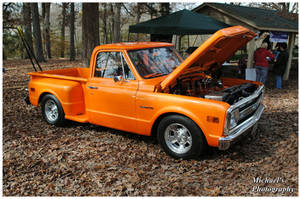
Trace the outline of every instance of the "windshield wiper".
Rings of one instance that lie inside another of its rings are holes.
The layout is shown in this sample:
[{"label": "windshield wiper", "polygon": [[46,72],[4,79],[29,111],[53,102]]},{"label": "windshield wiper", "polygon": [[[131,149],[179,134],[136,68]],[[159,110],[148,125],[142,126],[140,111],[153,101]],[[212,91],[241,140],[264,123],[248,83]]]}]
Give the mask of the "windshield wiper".
[{"label": "windshield wiper", "polygon": [[162,73],[151,73],[153,74],[149,74],[144,76],[145,78],[156,77],[166,75],[168,74]]}]

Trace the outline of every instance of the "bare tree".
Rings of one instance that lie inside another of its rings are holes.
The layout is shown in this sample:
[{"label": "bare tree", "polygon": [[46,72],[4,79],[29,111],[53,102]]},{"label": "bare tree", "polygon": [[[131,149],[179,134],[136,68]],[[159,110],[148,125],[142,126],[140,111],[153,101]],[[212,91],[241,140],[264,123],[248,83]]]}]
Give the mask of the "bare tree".
[{"label": "bare tree", "polygon": [[[24,35],[25,39],[29,45],[33,52],[33,46],[32,31],[32,27],[31,20],[32,22],[31,15],[31,8],[29,3],[23,3],[23,17],[24,31]],[[28,56],[26,53],[25,58],[28,58]]]},{"label": "bare tree", "polygon": [[121,32],[120,17],[121,7],[121,3],[115,3],[115,6],[116,10],[115,8],[114,19],[113,38],[113,42],[120,42],[121,40],[120,36],[121,38],[120,30]]},{"label": "bare tree", "polygon": [[103,29],[103,43],[107,43],[108,41],[108,37],[107,33],[108,35],[107,26],[107,3],[102,3],[101,5],[103,6],[103,10],[101,18],[102,20],[103,26],[102,31]]},{"label": "bare tree", "polygon": [[[20,9],[22,5],[21,4],[4,2],[2,5],[2,15],[3,21],[2,19],[3,27],[2,37],[3,41],[3,58],[4,60],[11,55],[8,54],[12,53],[14,57],[21,47],[23,49],[20,39],[16,38],[15,35],[12,35],[12,31],[9,29],[17,25],[22,24],[23,20],[21,16],[23,14],[19,13],[18,12],[22,9]],[[20,53],[22,59],[23,57],[24,53]]]},{"label": "bare tree", "polygon": [[[141,3],[137,3],[136,10],[136,23],[137,25],[140,21],[141,15]],[[139,41],[139,33],[136,33],[136,41]]]},{"label": "bare tree", "polygon": [[160,11],[160,16],[163,16],[171,14],[170,13],[171,8],[170,7],[170,3],[160,3],[160,9],[159,13]]},{"label": "bare tree", "polygon": [[70,3],[70,61],[74,61],[75,59],[75,47],[74,43],[75,29],[74,22],[75,24],[75,18],[74,7],[74,3]]},{"label": "bare tree", "polygon": [[38,8],[38,4],[36,3],[31,3],[32,20],[33,24],[33,31],[34,41],[36,53],[37,60],[41,62],[44,62],[45,60],[43,52],[42,43],[41,33],[40,24]]},{"label": "bare tree", "polygon": [[2,7],[3,15],[3,28],[8,28],[21,23],[21,19],[19,15],[18,17],[18,14],[16,14],[21,7],[21,4],[15,3],[3,3]]},{"label": "bare tree", "polygon": [[84,65],[87,67],[89,66],[90,57],[93,50],[95,46],[99,45],[99,13],[98,9],[99,5],[98,3],[83,3],[82,6],[82,33],[83,51],[82,56]]},{"label": "bare tree", "polygon": [[283,2],[281,3],[272,3],[266,4],[268,3],[262,3],[263,5],[271,7],[273,9],[277,10],[277,14],[288,19],[293,20],[297,20],[298,18],[298,14],[297,16],[298,10],[298,4],[297,2],[291,3],[293,2]]},{"label": "bare tree", "polygon": [[61,45],[61,55],[62,59],[64,57],[65,43],[65,33],[66,17],[66,9],[68,5],[67,3],[63,3],[62,8],[62,15],[61,13],[62,17],[61,30],[61,43],[60,41]]},{"label": "bare tree", "polygon": [[50,32],[50,8],[51,4],[49,3],[42,3],[43,9],[44,28],[44,38],[45,42],[46,52],[48,58],[51,58],[51,49]]},{"label": "bare tree", "polygon": [[249,6],[252,7],[257,7],[272,10],[276,10],[278,15],[279,15],[291,20],[297,20],[298,18],[298,14],[297,16],[298,10],[298,3],[296,2],[285,2],[277,3],[267,2],[264,2],[260,3],[249,3]]},{"label": "bare tree", "polygon": [[[111,43],[114,41],[113,39],[114,37],[113,33],[114,35],[114,23],[115,25],[114,17],[111,18],[110,29],[110,35]],[[112,2],[110,5],[110,10],[112,16],[114,12],[113,6]]]},{"label": "bare tree", "polygon": [[297,13],[298,11],[298,3],[294,2],[294,3],[289,2],[273,3],[269,2],[271,3],[263,3],[265,2],[261,3],[262,7],[269,9],[277,10],[278,11],[288,13]]},{"label": "bare tree", "polygon": [[157,11],[155,7],[155,4],[153,3],[145,3],[144,5],[146,6],[149,12],[151,19],[155,17],[157,17],[158,12]]}]

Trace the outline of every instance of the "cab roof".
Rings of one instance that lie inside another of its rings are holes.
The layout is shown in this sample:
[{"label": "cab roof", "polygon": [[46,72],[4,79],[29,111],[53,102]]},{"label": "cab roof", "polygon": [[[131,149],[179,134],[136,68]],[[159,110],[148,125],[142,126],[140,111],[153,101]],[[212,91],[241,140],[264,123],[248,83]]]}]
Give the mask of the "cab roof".
[{"label": "cab roof", "polygon": [[163,47],[169,47],[173,46],[173,44],[164,42],[126,42],[122,43],[117,43],[100,45],[96,47],[95,46],[95,50],[101,50],[105,49],[116,50],[132,50],[148,48]]}]

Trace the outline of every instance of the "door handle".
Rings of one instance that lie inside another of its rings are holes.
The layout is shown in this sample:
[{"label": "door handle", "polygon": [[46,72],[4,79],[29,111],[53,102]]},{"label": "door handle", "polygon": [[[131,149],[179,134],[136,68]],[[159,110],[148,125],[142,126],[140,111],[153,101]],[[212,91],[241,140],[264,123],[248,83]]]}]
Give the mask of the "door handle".
[{"label": "door handle", "polygon": [[98,87],[92,86],[88,86],[88,88],[93,89],[98,89]]}]

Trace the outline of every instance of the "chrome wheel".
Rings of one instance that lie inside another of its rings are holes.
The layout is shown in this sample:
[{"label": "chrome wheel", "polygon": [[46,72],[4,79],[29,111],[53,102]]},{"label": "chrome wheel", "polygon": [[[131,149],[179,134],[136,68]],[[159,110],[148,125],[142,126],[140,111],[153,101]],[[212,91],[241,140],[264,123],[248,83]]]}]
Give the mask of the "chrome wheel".
[{"label": "chrome wheel", "polygon": [[174,152],[178,154],[183,154],[187,152],[191,149],[192,145],[192,136],[188,129],[183,125],[178,123],[172,123],[165,129],[164,136],[165,142],[169,149]]},{"label": "chrome wheel", "polygon": [[50,122],[53,122],[57,120],[59,115],[58,113],[58,109],[57,105],[54,100],[50,99],[48,99],[45,104],[44,111],[45,109],[45,114],[47,118]]}]

